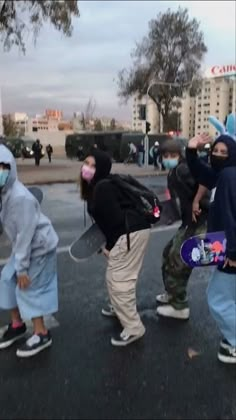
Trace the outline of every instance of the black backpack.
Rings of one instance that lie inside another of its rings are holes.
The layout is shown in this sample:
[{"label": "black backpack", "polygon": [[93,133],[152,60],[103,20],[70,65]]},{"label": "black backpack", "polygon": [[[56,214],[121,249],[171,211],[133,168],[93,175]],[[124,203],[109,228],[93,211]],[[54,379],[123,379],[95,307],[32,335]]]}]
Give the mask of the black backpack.
[{"label": "black backpack", "polygon": [[111,174],[108,178],[120,190],[121,194],[124,198],[126,205],[127,210],[134,209],[144,216],[148,222],[148,223],[153,224],[157,223],[160,219],[162,207],[158,198],[153,191],[152,191],[139,182],[133,177],[129,175],[125,175]]}]

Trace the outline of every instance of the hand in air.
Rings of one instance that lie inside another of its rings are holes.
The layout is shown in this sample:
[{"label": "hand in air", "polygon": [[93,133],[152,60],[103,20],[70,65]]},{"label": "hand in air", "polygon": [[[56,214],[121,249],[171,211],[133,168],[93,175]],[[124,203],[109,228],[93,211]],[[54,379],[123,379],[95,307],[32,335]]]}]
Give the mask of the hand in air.
[{"label": "hand in air", "polygon": [[198,135],[189,140],[188,145],[189,148],[196,149],[200,148],[207,144],[212,142],[212,138],[210,137],[208,133],[205,133]]}]

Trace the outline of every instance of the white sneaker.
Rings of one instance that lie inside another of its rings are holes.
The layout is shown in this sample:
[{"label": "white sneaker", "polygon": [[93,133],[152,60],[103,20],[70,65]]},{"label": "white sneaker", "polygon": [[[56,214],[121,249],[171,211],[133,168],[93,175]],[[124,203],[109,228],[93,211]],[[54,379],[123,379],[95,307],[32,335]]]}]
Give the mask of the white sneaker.
[{"label": "white sneaker", "polygon": [[166,306],[161,306],[157,308],[157,314],[160,316],[169,318],[173,318],[181,320],[188,320],[190,315],[190,310],[188,307],[180,310],[176,309],[171,305],[164,305]]},{"label": "white sneaker", "polygon": [[102,314],[103,315],[107,317],[116,317],[116,314],[114,309],[112,305],[110,303],[106,308],[102,308],[101,312]]},{"label": "white sneaker", "polygon": [[156,301],[159,303],[164,304],[168,304],[171,299],[172,296],[167,292],[163,292],[165,293],[159,294],[156,296]]},{"label": "white sneaker", "polygon": [[224,338],[223,338],[220,343],[220,348],[228,349],[232,347],[228,341]]},{"label": "white sneaker", "polygon": [[229,346],[227,347],[223,347],[221,342],[220,348],[218,354],[218,360],[219,360],[224,363],[231,364],[236,364],[236,347]]},{"label": "white sneaker", "polygon": [[113,346],[120,347],[124,347],[140,339],[144,336],[145,332],[145,328],[143,328],[143,329],[139,334],[135,335],[131,335],[126,332],[123,330],[121,334],[116,337],[111,338],[111,343]]}]

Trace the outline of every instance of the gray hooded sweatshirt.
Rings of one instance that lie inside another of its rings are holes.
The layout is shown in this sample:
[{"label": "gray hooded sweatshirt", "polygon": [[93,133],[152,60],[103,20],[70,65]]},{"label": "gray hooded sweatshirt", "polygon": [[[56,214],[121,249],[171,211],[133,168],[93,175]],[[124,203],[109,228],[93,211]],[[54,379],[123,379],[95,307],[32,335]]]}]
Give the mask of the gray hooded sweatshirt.
[{"label": "gray hooded sweatshirt", "polygon": [[16,163],[12,154],[4,145],[0,145],[0,163],[10,164],[10,172],[6,184],[0,191],[0,220],[4,230],[10,240],[12,247],[12,253],[15,263],[15,270],[17,274],[27,274],[30,264],[30,260],[35,257],[43,256],[56,249],[58,242],[58,237],[50,221],[46,216],[42,214],[39,203],[23,184],[18,181]]}]

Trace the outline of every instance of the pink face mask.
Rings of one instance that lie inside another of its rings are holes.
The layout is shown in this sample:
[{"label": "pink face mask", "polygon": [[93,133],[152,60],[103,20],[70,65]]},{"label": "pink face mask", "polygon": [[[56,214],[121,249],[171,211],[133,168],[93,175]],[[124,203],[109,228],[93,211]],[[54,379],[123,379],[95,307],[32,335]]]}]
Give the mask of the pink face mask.
[{"label": "pink face mask", "polygon": [[82,167],[81,171],[81,175],[84,180],[88,182],[90,182],[93,178],[95,174],[96,169],[94,168],[89,167],[87,164],[84,164]]}]

